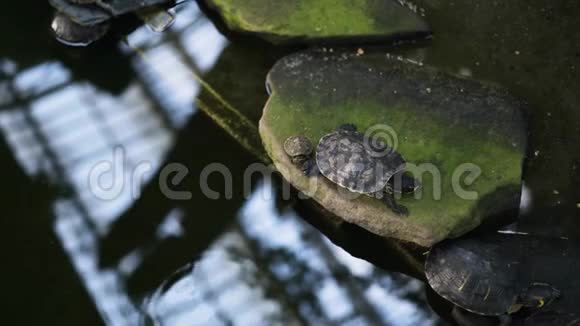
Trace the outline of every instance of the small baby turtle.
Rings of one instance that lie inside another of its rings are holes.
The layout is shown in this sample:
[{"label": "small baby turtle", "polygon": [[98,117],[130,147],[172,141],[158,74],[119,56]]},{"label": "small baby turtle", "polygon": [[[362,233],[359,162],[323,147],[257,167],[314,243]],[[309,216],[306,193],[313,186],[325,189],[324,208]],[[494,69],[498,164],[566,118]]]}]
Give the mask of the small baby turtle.
[{"label": "small baby turtle", "polygon": [[368,141],[363,134],[359,133],[354,125],[348,124],[342,126],[336,131],[321,138],[315,151],[310,139],[300,135],[287,138],[283,148],[294,164],[301,168],[305,175],[314,176],[320,173],[334,183],[355,193],[365,194],[375,198],[381,199],[396,213],[403,216],[408,215],[408,209],[395,201],[395,193],[412,193],[419,187],[419,182],[405,173],[405,161],[401,155],[380,141],[373,140],[373,146],[369,146]]},{"label": "small baby turtle", "polygon": [[284,149],[287,154],[291,157],[293,163],[296,164],[301,165],[307,161],[312,153],[314,149],[312,143],[304,136],[299,135],[290,137],[285,141],[284,145]]},{"label": "small baby turtle", "polygon": [[459,240],[446,242],[438,245],[431,249],[426,261],[425,268],[426,276],[429,284],[439,295],[461,308],[472,313],[485,316],[498,316],[502,321],[502,325],[509,325],[511,314],[522,311],[532,312],[551,305],[559,297],[561,292],[548,283],[540,282],[522,282],[521,272],[522,264],[511,255],[501,253],[512,249],[499,238],[497,242],[484,244],[476,239],[465,238]]}]

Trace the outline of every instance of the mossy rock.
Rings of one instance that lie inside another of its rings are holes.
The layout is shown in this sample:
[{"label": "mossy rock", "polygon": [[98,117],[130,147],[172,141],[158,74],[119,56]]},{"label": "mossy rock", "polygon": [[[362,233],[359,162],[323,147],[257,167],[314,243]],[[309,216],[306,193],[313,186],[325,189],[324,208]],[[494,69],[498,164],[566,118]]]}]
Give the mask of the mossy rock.
[{"label": "mossy rock", "polygon": [[[284,58],[277,63],[268,75],[268,84],[271,95],[260,122],[260,132],[263,142],[277,169],[294,187],[310,196],[331,212],[378,235],[400,239],[428,247],[446,238],[459,236],[477,227],[486,217],[515,212],[519,206],[523,162],[526,148],[526,126],[522,113],[524,104],[496,86],[454,76],[385,55],[361,55],[321,51],[298,53]],[[409,163],[420,168],[434,168],[440,176],[441,183],[430,172],[422,175],[423,186],[419,196],[404,196],[398,201],[410,210],[409,217],[396,216],[382,201],[365,196],[354,198],[323,177],[307,178],[293,165],[283,149],[283,143],[290,136],[302,134],[317,143],[320,138],[346,123],[354,123],[362,133],[377,125],[394,134],[398,141],[397,149]],[[471,172],[476,165],[481,173],[473,182],[465,179],[466,163]],[[476,193],[476,198],[467,198],[461,189]]]},{"label": "mossy rock", "polygon": [[416,13],[392,0],[362,0],[358,1],[346,0],[287,0],[283,1],[269,0],[201,0],[203,6],[216,13],[220,21],[229,30],[240,33],[257,35],[273,43],[303,43],[325,41],[344,41],[351,42],[356,41],[365,42],[391,39],[397,36],[403,36],[429,33],[429,29],[426,23]]}]

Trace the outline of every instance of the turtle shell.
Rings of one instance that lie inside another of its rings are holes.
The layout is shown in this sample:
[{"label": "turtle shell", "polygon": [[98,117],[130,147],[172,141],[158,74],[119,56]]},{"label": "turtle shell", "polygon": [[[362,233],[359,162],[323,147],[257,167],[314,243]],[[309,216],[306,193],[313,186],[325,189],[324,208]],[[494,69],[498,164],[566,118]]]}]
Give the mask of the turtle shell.
[{"label": "turtle shell", "polygon": [[153,6],[167,4],[175,4],[174,0],[88,0],[49,0],[50,4],[59,11],[63,13],[76,23],[81,25],[88,26],[100,24],[105,22],[115,17],[138,11]]},{"label": "turtle shell", "polygon": [[339,131],[325,136],[320,141],[316,151],[316,162],[321,173],[331,181],[353,192],[368,194],[380,191],[384,188],[393,175],[405,168],[405,161],[399,153],[388,149],[386,145],[381,146],[383,150],[379,153],[373,146],[366,146],[364,136],[356,131]]},{"label": "turtle shell", "polygon": [[106,2],[111,11],[114,16],[120,16],[128,13],[135,12],[147,8],[160,5],[175,5],[176,1],[174,0],[103,0],[103,2]]},{"label": "turtle shell", "polygon": [[427,258],[425,266],[426,277],[431,287],[441,296],[456,305],[468,311],[479,314],[493,316],[506,314],[516,302],[519,294],[516,279],[518,263],[508,260],[506,256],[497,254],[503,250],[501,241],[483,246],[481,242],[476,239],[465,239],[445,242],[434,247]]},{"label": "turtle shell", "polygon": [[104,9],[92,4],[73,3],[67,0],[49,0],[49,3],[56,9],[71,19],[71,20],[80,25],[87,26],[97,25],[105,22],[111,19],[112,15]]}]

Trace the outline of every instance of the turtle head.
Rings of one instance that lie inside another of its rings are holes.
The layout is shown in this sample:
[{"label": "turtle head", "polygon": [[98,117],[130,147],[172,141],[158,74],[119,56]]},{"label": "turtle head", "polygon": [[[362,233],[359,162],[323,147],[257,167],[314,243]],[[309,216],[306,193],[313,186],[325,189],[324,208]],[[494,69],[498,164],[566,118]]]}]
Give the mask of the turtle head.
[{"label": "turtle head", "polygon": [[290,137],[285,141],[284,145],[284,149],[287,155],[293,159],[297,158],[308,157],[312,154],[314,148],[313,147],[312,143],[309,139],[301,135],[297,135],[299,136],[294,136]]},{"label": "turtle head", "polygon": [[402,194],[411,194],[417,191],[422,185],[420,181],[416,179],[406,172],[399,172],[392,177],[387,185],[387,192],[391,193]]},{"label": "turtle head", "polygon": [[519,302],[522,307],[533,309],[539,309],[543,307],[547,306],[557,299],[560,295],[560,291],[548,284],[544,283],[533,283],[519,295]]},{"label": "turtle head", "polygon": [[356,132],[358,129],[356,125],[352,124],[342,124],[338,129],[338,131],[343,131]]},{"label": "turtle head", "polygon": [[401,184],[401,192],[404,194],[410,194],[416,192],[422,185],[420,181],[414,178],[407,173],[404,173],[402,177]]}]

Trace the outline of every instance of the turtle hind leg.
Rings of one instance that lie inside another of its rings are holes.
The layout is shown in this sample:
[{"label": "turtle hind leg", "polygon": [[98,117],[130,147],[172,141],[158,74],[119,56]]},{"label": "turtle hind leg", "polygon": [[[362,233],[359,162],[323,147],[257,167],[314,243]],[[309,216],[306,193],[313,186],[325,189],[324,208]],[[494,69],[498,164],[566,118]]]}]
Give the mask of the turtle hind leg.
[{"label": "turtle hind leg", "polygon": [[315,160],[311,158],[303,161],[300,166],[301,170],[304,174],[305,176],[309,177],[313,177],[319,175],[319,170]]},{"label": "turtle hind leg", "polygon": [[395,199],[394,194],[390,193],[383,192],[382,199],[385,204],[394,212],[398,215],[404,217],[409,215],[409,213],[408,208],[404,206],[397,203]]},{"label": "turtle hind leg", "polygon": [[292,158],[292,163],[296,166],[302,171],[304,175],[308,177],[315,176],[319,174],[319,170],[315,160],[312,156],[313,155],[300,155]]}]

